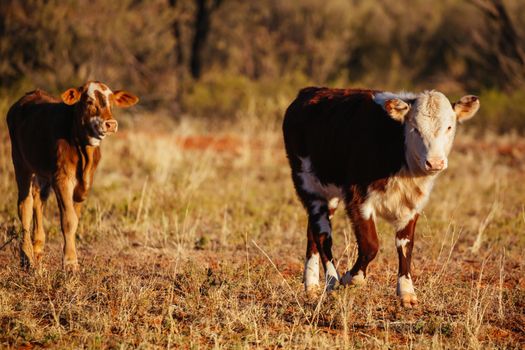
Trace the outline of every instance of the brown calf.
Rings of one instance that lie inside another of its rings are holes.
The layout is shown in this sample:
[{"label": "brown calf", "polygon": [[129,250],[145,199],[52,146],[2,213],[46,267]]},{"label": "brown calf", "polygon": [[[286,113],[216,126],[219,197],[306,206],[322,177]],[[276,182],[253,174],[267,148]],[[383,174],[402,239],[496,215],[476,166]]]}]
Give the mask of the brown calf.
[{"label": "brown calf", "polygon": [[[44,248],[45,236],[43,225],[43,207],[52,187],[55,192],[60,212],[62,233],[64,238],[64,248],[63,265],[66,270],[78,270],[78,263],[75,245],[75,237],[82,204],[93,182],[93,176],[101,157],[99,145],[104,136],[117,132],[118,124],[112,113],[112,105],[120,107],[129,107],[139,102],[137,97],[125,91],[111,91],[105,84],[98,82],[88,82],[81,87],[69,89],[62,94],[60,100],[40,90],[29,92],[14,104],[7,113],[7,120],[12,148],[12,157],[18,189],[18,212],[22,225],[23,234],[20,244],[21,267],[27,268],[33,266],[35,259],[39,259]],[[32,241],[30,231],[32,219],[34,223]]]},{"label": "brown calf", "polygon": [[[307,245],[304,280],[306,292],[315,291],[319,286],[319,258],[324,267],[326,279],[326,289],[331,291],[337,283],[348,284],[361,284],[365,282],[367,267],[377,254],[379,246],[375,225],[376,215],[385,219],[395,228],[399,265],[397,292],[404,306],[410,307],[417,303],[410,273],[410,268],[416,222],[429,197],[434,182],[438,174],[448,166],[447,158],[452,146],[457,123],[472,118],[479,108],[479,100],[474,96],[465,96],[452,105],[443,94],[436,91],[427,91],[417,94],[407,93],[395,94],[381,91],[319,88],[307,88],[302,90],[286,111],[283,127],[285,145],[296,191],[308,214]],[[341,199],[344,203],[347,213],[352,222],[358,246],[358,256],[354,266],[340,278],[332,254],[332,239],[331,218]]]}]

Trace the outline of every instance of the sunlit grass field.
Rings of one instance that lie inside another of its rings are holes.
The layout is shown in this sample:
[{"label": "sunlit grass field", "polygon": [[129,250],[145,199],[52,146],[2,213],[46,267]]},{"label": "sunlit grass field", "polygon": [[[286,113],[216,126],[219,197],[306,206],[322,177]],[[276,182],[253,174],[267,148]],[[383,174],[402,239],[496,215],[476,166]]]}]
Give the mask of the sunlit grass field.
[{"label": "sunlit grass field", "polygon": [[[184,117],[177,121],[139,111],[133,116],[117,116],[121,123],[120,132],[102,142],[102,160],[95,176],[94,186],[83,211],[77,236],[81,271],[71,276],[61,271],[62,239],[55,199],[52,195],[46,209],[47,245],[42,263],[32,272],[20,271],[15,243],[0,251],[0,348],[54,347],[59,348],[305,348],[480,348],[523,348],[525,337],[525,139],[513,134],[499,135],[459,129],[448,170],[438,180],[430,200],[417,226],[412,273],[420,305],[410,310],[401,308],[395,294],[397,263],[393,230],[383,222],[378,223],[381,246],[378,256],[370,265],[368,285],[358,288],[342,288],[314,300],[305,298],[302,283],[303,263],[306,245],[306,216],[293,191],[278,121],[266,123],[252,117],[234,122],[214,123]],[[2,119],[0,130],[0,242],[6,240],[13,227],[18,228],[16,193],[6,124]],[[340,274],[352,264],[357,253],[352,230],[341,208],[334,218],[334,250]]]}]

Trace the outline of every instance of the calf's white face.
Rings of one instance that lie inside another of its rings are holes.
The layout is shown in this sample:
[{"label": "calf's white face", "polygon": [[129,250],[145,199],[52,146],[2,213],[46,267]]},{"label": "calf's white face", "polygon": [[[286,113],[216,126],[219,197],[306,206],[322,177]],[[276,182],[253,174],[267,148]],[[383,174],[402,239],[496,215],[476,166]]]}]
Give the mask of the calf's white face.
[{"label": "calf's white face", "polygon": [[476,96],[470,95],[465,96],[453,104],[442,93],[435,91],[426,91],[420,94],[406,94],[398,96],[391,94],[384,94],[375,98],[376,102],[380,103],[390,116],[404,124],[405,132],[406,159],[410,170],[431,174],[440,172],[448,167],[448,157],[453,143],[457,122],[462,122],[473,117],[478,110],[480,105],[479,100]]}]

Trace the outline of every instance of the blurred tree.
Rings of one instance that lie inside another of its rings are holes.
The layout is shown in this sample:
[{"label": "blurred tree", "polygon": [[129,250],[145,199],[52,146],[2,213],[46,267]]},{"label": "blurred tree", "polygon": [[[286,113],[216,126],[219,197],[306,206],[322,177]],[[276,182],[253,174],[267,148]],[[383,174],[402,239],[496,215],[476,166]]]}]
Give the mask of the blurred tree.
[{"label": "blurred tree", "polygon": [[174,56],[173,51],[174,41],[170,31],[173,13],[166,10],[163,0],[138,1],[126,0],[111,2],[100,0],[72,0],[68,1],[52,0],[4,0],[0,14],[0,22],[3,29],[0,39],[0,76],[3,89],[23,88],[28,89],[39,87],[54,91],[81,84],[88,79],[102,80],[117,88],[125,86],[141,96],[146,105],[156,106],[173,99],[174,94],[175,76],[165,72],[173,67]]},{"label": "blurred tree", "polygon": [[[184,62],[184,53],[182,44],[181,25],[182,25],[179,16],[175,16],[174,21],[173,19],[172,29],[175,40],[175,48],[176,60],[178,65],[182,65]],[[180,2],[176,0],[169,0],[170,6],[175,10],[177,10],[177,4]]]},{"label": "blurred tree", "polygon": [[223,0],[195,0],[197,7],[195,18],[194,27],[195,27],[193,40],[192,44],[191,59],[190,65],[192,77],[196,79],[200,78],[202,70],[203,50],[207,40],[210,28],[210,18],[213,12],[217,11]]},{"label": "blurred tree", "polygon": [[506,7],[502,0],[470,0],[470,2],[480,9],[486,19],[486,26],[476,29],[474,33],[473,40],[479,59],[483,64],[486,71],[495,73],[494,78],[497,85],[507,90],[516,88],[525,84],[525,39],[520,37],[509,15]]},{"label": "blurred tree", "polygon": [[175,87],[175,99],[173,109],[175,113],[180,112],[181,108],[180,103],[183,97],[183,85],[186,79],[185,69],[186,63],[182,31],[183,24],[182,15],[183,11],[182,6],[180,6],[181,1],[175,0],[168,0],[169,5],[175,15],[174,16],[172,24],[172,31],[175,42],[174,46],[175,56],[175,65],[174,69],[177,83]]},{"label": "blurred tree", "polygon": [[[363,86],[390,89],[437,88],[446,92],[479,91],[490,89],[512,90],[524,86],[525,66],[525,2],[520,0],[446,0],[430,2],[426,0],[379,0],[374,2],[355,0],[309,0],[293,1],[271,0],[125,0],[110,2],[103,0],[0,0],[0,94],[17,95],[20,91],[41,87],[55,92],[90,79],[100,79],[117,88],[125,87],[140,95],[143,105],[193,113],[234,114],[240,100],[247,107],[253,100],[266,98],[278,90],[293,94],[302,84]],[[201,112],[197,105],[207,106]]]},{"label": "blurred tree", "polygon": [[293,2],[274,0],[256,1],[226,0],[211,23],[210,39],[205,53],[205,57],[214,57],[208,63],[208,69],[217,70],[227,70],[233,74],[239,74],[254,79],[277,79],[285,75],[300,74],[307,76],[320,83],[326,83],[330,79],[341,75],[344,61],[348,54],[345,47],[348,36],[352,9],[351,4],[345,0],[330,0],[326,1],[308,0]]}]

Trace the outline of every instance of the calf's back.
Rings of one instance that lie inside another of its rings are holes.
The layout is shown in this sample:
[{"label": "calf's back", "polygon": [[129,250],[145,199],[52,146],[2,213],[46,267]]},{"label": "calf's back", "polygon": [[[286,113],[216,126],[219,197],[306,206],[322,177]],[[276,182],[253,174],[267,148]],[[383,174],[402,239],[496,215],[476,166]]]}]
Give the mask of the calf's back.
[{"label": "calf's back", "polygon": [[390,117],[381,106],[374,102],[374,90],[335,89],[324,88],[304,88],[286,111],[283,128],[286,150],[293,171],[301,171],[301,158],[308,157],[313,170],[321,182],[330,183],[341,186],[355,184],[367,185],[376,180],[388,177],[399,171],[405,163],[403,125]]}]

